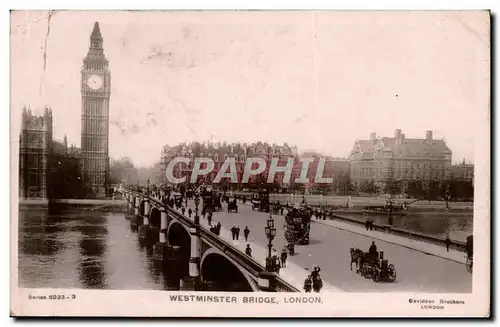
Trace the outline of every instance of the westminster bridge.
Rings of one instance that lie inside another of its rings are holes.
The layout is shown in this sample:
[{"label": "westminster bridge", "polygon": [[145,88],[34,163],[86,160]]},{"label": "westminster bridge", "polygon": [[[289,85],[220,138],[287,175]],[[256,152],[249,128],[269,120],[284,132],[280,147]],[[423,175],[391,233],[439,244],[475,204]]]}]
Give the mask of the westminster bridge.
[{"label": "westminster bridge", "polygon": [[127,202],[129,210],[133,211],[129,216],[131,220],[131,225],[138,229],[139,240],[153,244],[153,258],[158,262],[164,262],[170,269],[174,268],[181,279],[181,290],[189,290],[245,291],[286,292],[298,292],[298,289],[286,281],[275,272],[266,271],[265,267],[251,257],[243,253],[234,246],[202,226],[196,209],[192,220],[166,204],[158,197],[123,188],[121,192],[123,197]]}]

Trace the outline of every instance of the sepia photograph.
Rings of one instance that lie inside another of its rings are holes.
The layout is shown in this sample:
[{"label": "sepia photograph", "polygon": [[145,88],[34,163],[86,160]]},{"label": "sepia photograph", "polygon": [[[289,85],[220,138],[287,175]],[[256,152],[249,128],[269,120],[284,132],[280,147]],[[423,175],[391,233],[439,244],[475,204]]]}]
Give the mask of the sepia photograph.
[{"label": "sepia photograph", "polygon": [[490,11],[60,11],[14,10],[10,12],[11,316],[193,316],[216,317],[258,316],[467,316],[488,317],[490,306]]}]

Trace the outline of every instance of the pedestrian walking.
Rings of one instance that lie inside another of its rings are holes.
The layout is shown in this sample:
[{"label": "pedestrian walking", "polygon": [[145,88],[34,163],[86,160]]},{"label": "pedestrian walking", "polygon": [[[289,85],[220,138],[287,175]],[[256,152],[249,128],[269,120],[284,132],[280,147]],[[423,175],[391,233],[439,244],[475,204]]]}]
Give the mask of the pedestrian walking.
[{"label": "pedestrian walking", "polygon": [[207,217],[209,225],[210,227],[212,224],[212,213],[210,210],[208,213],[208,217]]},{"label": "pedestrian walking", "polygon": [[286,267],[287,253],[286,249],[284,248],[283,247],[281,254],[281,267],[284,268]]},{"label": "pedestrian walking", "polygon": [[188,215],[190,219],[192,215],[192,210],[190,207],[188,210]]},{"label": "pedestrian walking", "polygon": [[251,257],[252,249],[250,248],[250,244],[247,244],[247,246],[245,250],[245,253],[249,256]]},{"label": "pedestrian walking", "polygon": [[318,276],[317,278],[313,280],[313,288],[314,292],[319,293],[323,285],[321,277]]},{"label": "pedestrian walking", "polygon": [[449,251],[449,247],[451,243],[451,241],[448,235],[447,236],[445,240],[445,243],[447,251],[448,253]]},{"label": "pedestrian walking", "polygon": [[250,231],[248,227],[249,226],[245,226],[245,228],[243,232],[244,234],[245,242],[249,241],[248,240],[248,237],[250,233]]},{"label": "pedestrian walking", "polygon": [[369,228],[370,224],[368,218],[365,222],[365,227],[368,232]]},{"label": "pedestrian walking", "polygon": [[186,212],[185,207],[182,207],[181,209],[182,215],[185,215],[185,210]]},{"label": "pedestrian walking", "polygon": [[305,280],[304,283],[304,291],[307,292],[311,292],[312,288],[312,279],[310,274]]},{"label": "pedestrian walking", "polygon": [[231,229],[232,236],[232,240],[236,240],[236,227],[234,224]]},{"label": "pedestrian walking", "polygon": [[237,225],[236,230],[236,240],[239,240],[240,230],[240,229]]}]

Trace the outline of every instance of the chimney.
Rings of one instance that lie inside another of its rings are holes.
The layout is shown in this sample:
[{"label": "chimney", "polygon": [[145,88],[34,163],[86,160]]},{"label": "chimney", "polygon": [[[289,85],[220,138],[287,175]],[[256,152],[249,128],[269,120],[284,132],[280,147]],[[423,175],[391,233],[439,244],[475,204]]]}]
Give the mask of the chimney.
[{"label": "chimney", "polygon": [[401,135],[401,131],[402,133],[401,129],[396,129],[395,132],[395,139],[399,140]]},{"label": "chimney", "polygon": [[426,131],[426,141],[430,143],[432,141],[433,137],[433,133],[430,129],[429,131]]},{"label": "chimney", "polygon": [[401,144],[404,144],[405,140],[405,134],[401,134]]},{"label": "chimney", "polygon": [[396,144],[400,144],[401,142],[401,129],[396,129],[395,132],[395,142]]}]

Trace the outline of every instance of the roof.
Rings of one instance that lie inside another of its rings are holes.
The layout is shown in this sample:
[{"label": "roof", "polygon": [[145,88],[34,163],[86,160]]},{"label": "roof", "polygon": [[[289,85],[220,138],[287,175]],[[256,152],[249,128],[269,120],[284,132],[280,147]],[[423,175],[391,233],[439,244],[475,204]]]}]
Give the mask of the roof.
[{"label": "roof", "polygon": [[91,36],[92,39],[102,39],[102,36],[100,31],[99,24],[98,22],[95,22],[93,30]]},{"label": "roof", "polygon": [[52,149],[54,153],[59,154],[66,154],[67,152],[67,148],[63,143],[56,141],[52,141]]},{"label": "roof", "polygon": [[396,143],[396,138],[382,137],[375,142],[372,140],[359,140],[358,143],[360,152],[371,152],[378,145],[383,145],[383,151],[392,151],[395,155],[408,156],[437,157],[446,154],[451,154],[451,151],[446,144],[444,140],[432,140],[429,142],[425,139],[414,139],[404,138],[401,144]]}]

